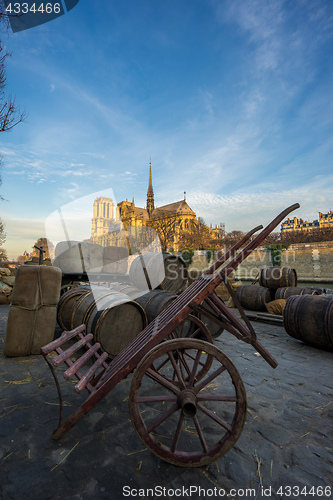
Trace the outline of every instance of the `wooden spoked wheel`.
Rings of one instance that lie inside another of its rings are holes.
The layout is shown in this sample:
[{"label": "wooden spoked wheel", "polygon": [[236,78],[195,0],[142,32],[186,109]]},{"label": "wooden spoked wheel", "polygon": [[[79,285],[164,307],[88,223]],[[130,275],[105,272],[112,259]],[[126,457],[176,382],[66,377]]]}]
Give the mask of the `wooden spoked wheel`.
[{"label": "wooden spoked wheel", "polygon": [[[209,331],[202,321],[193,315],[189,315],[175,330],[168,335],[167,340],[171,340],[179,338],[200,339],[213,344],[213,340]],[[194,353],[189,349],[179,349],[174,352],[175,364],[180,371],[184,380],[188,381],[191,373],[189,363],[193,365]],[[179,383],[174,366],[168,356],[164,356],[163,359],[160,359],[152,366],[152,370],[156,370],[164,377],[171,381],[175,384],[179,385]],[[198,369],[195,376],[196,381],[200,380],[209,370],[213,361],[213,356],[204,356],[199,362]]]},{"label": "wooden spoked wheel", "polygon": [[[220,458],[232,448],[240,436],[245,423],[246,413],[246,393],[241,377],[232,362],[220,349],[205,341],[193,339],[177,339],[162,343],[150,351],[138,366],[133,378],[130,393],[130,412],[133,425],[146,447],[163,460],[179,466],[194,467],[206,465]],[[176,352],[191,353],[188,363],[190,374],[186,379],[177,365],[175,356]],[[163,374],[167,367],[167,362],[157,372],[155,366],[167,357],[170,361],[178,378],[175,382]],[[200,361],[206,357],[211,357],[213,361],[210,369],[201,380],[197,380],[196,374],[200,369]]]},{"label": "wooden spoked wheel", "polygon": [[213,343],[212,335],[207,327],[203,322],[203,321],[191,313],[172,333],[168,335],[168,341],[177,338],[194,338],[204,340],[208,342]]}]

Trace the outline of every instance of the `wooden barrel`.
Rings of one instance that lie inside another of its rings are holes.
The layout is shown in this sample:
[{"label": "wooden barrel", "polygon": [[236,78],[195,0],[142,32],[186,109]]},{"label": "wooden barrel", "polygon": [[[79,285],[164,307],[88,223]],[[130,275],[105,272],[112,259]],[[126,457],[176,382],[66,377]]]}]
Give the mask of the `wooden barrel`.
[{"label": "wooden barrel", "polygon": [[136,287],[135,286],[122,283],[119,283],[115,284],[111,284],[110,287],[110,291],[111,289],[117,292],[123,293],[127,295],[132,298],[135,298],[143,294],[144,292]]},{"label": "wooden barrel", "polygon": [[277,266],[273,266],[271,267],[261,269],[259,276],[259,286],[266,287],[275,290],[282,287],[297,287],[297,274],[295,269]]},{"label": "wooden barrel", "polygon": [[[152,322],[157,316],[177,298],[177,295],[163,290],[153,290],[145,294],[135,298],[134,300],[143,307],[147,316],[148,323]],[[188,319],[184,320],[184,324],[176,328],[176,335],[184,337],[189,336],[194,330],[195,324]]]},{"label": "wooden barrel", "polygon": [[92,324],[91,331],[94,335],[95,342],[99,342],[102,351],[107,352],[111,359],[118,355],[146,326],[146,316],[142,307],[134,301],[129,301],[127,296],[127,301],[120,302],[119,297],[114,296],[114,302],[107,308],[100,310],[94,309],[91,313]]},{"label": "wooden barrel", "polygon": [[163,310],[177,298],[176,294],[161,290],[153,290],[135,299],[135,302],[142,306],[145,311],[147,316],[148,324],[152,322]]},{"label": "wooden barrel", "polygon": [[[135,302],[128,296],[124,294],[120,293],[112,293],[97,298],[87,311],[84,317],[84,322],[86,325],[87,331],[95,334],[95,318],[99,311],[111,308],[119,307],[126,303],[132,304],[132,308],[126,308],[122,308],[122,313],[126,315],[126,309],[132,310],[132,315],[134,314],[132,321],[135,322],[136,311],[133,312],[133,307],[139,310],[141,316],[139,320],[141,331],[146,327],[148,323],[146,314],[144,310],[140,305]],[[127,337],[132,334],[126,334]],[[136,330],[136,326],[132,326]]]},{"label": "wooden barrel", "polygon": [[[178,293],[184,290],[187,282],[187,268],[185,262],[180,256],[167,253],[149,253],[142,256],[138,256],[132,263],[130,267],[129,274],[130,280],[133,285],[143,290],[151,288],[152,289],[161,289],[169,292]],[[143,265],[145,266],[150,282],[150,287],[147,281],[144,270]]]},{"label": "wooden barrel", "polygon": [[285,287],[281,288],[278,288],[275,293],[275,300],[280,299],[285,299],[291,296],[298,295],[320,295],[321,293],[319,289],[307,287],[302,288],[300,287]]},{"label": "wooden barrel", "polygon": [[[213,321],[210,317],[204,315],[200,312],[199,314],[198,312],[198,317],[204,324],[208,329],[212,337],[215,338],[219,337],[223,332],[224,330],[225,329]],[[207,304],[206,304],[204,300],[201,305],[211,313],[216,315],[216,314],[212,308]]]},{"label": "wooden barrel", "polygon": [[77,300],[72,309],[71,320],[71,330],[85,323],[88,334],[93,332],[88,330],[88,324],[90,315],[94,308],[103,309],[109,307],[108,303],[112,304],[125,302],[130,299],[127,295],[107,289],[95,289],[84,295]]},{"label": "wooden barrel", "polygon": [[273,297],[270,289],[261,286],[251,285],[243,285],[239,286],[236,292],[236,295],[242,307],[252,310],[259,311],[266,311],[265,303],[267,303],[271,301]]},{"label": "wooden barrel", "polygon": [[329,349],[333,348],[333,296],[311,295],[303,295],[301,296],[292,296],[287,299],[283,313],[283,321],[285,329],[290,336],[294,338],[316,347],[325,348]]},{"label": "wooden barrel", "polygon": [[58,304],[57,315],[57,319],[58,323],[63,330],[71,330],[71,322],[72,310],[77,300],[91,291],[89,287],[78,286],[64,293],[61,297]]}]

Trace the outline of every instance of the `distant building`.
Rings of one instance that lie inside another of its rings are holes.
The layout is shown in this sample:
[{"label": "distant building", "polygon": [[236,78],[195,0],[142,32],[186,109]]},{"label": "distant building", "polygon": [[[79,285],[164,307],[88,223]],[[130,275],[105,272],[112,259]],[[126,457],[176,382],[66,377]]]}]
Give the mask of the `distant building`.
[{"label": "distant building", "polygon": [[[154,195],[152,183],[151,163],[150,162],[149,173],[149,178],[146,207],[143,208],[135,206],[134,196],[131,203],[127,200],[117,204],[116,213],[114,213],[115,206],[112,198],[98,197],[94,203],[92,225],[91,241],[105,246],[109,245],[116,246],[125,246],[124,237],[119,231],[122,228],[128,228],[131,235],[136,238],[140,238],[141,231],[143,226],[148,226],[155,227],[158,231],[167,226],[172,226],[172,236],[170,239],[170,243],[173,249],[177,250],[178,237],[181,231],[187,231],[191,232],[198,224],[196,214],[187,203],[185,194],[183,200],[159,207],[155,207]],[[209,231],[217,237],[224,236],[224,224],[222,223],[214,228],[210,225]]]},{"label": "distant building", "polygon": [[93,207],[92,230],[91,237],[92,239],[97,238],[109,232],[110,227],[110,223],[115,223],[114,218],[114,203],[111,198],[103,197],[96,197]]},{"label": "distant building", "polygon": [[314,229],[333,228],[333,212],[329,211],[328,213],[324,214],[319,211],[319,220],[315,220],[311,222],[305,221],[303,219],[299,219],[295,217],[292,219],[289,218],[281,224],[281,232],[300,231],[310,231]]}]

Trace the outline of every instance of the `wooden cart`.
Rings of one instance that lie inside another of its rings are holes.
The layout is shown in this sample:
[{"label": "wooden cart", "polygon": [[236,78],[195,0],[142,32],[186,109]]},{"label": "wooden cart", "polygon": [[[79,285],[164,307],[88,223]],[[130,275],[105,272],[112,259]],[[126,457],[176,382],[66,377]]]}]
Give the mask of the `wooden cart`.
[{"label": "wooden cart", "polygon": [[[55,377],[60,401],[60,417],[58,426],[53,433],[53,439],[59,439],[69,430],[124,378],[134,371],[129,398],[130,415],[135,429],[147,448],[164,460],[179,466],[190,467],[206,465],[218,459],[231,449],[239,438],[245,423],[246,413],[246,394],[242,380],[232,361],[213,344],[211,336],[204,324],[193,313],[199,313],[215,322],[240,340],[253,346],[274,369],[278,364],[256,338],[256,334],[227,281],[228,276],[268,235],[291,212],[300,206],[296,204],[285,210],[278,216],[249,243],[251,237],[262,225],[252,230],[219,259],[150,324],[112,361],[108,361],[108,353],[98,354],[99,344],[93,343],[93,335],[85,332],[84,324],[73,331],[63,333],[60,338],[40,349]],[[63,374],[66,380],[76,376],[79,381],[75,387],[77,394],[87,389],[89,396],[74,413],[62,423],[62,401],[60,387],[54,369],[64,362],[68,368]],[[223,280],[226,284],[244,320],[245,325],[229,310],[221,299],[213,291]],[[194,322],[195,328],[190,338],[184,336],[185,319]],[[70,358],[82,348],[86,348],[85,353],[74,362]],[[78,342],[64,350],[60,347],[74,337]],[[82,367],[90,357],[95,360],[85,373]],[[231,259],[218,274],[214,272],[229,259]],[[58,355],[52,358],[48,356],[54,350]],[[238,254],[233,255],[247,243]]]}]

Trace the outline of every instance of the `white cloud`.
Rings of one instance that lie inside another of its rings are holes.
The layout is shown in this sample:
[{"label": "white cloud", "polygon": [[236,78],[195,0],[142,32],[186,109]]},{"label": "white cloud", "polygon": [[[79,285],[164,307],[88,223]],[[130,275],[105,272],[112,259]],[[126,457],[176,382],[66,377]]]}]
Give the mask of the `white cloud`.
[{"label": "white cloud", "polygon": [[227,232],[234,229],[247,230],[259,223],[267,224],[284,209],[298,202],[301,206],[296,215],[308,220],[317,219],[319,211],[327,211],[333,208],[333,175],[326,177],[318,177],[303,185],[285,187],[263,184],[251,189],[235,192],[228,196],[214,195],[210,193],[199,191],[188,193],[187,200],[192,209],[196,211],[197,216],[202,216],[208,222],[218,223],[225,222]]}]

